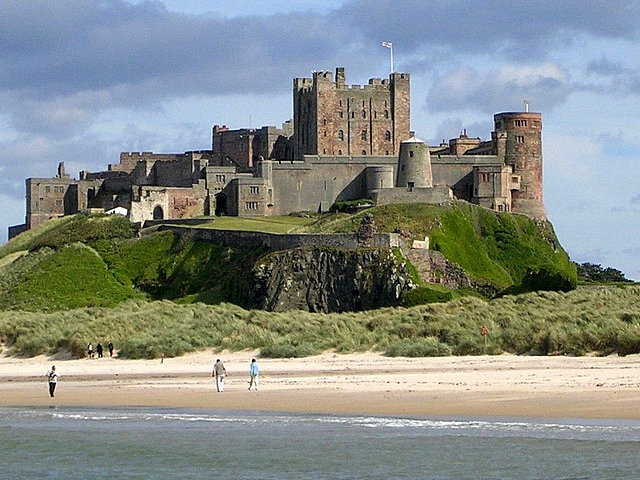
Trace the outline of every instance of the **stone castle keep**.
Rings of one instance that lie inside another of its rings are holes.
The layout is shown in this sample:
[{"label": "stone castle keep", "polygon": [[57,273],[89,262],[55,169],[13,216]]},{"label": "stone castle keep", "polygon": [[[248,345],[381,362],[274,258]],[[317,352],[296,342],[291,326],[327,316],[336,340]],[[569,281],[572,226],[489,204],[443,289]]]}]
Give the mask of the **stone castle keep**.
[{"label": "stone castle keep", "polygon": [[219,124],[213,127],[211,149],[174,154],[157,154],[150,152],[121,152],[119,162],[100,172],[81,171],[77,180],[68,176],[61,161],[54,178],[30,178],[26,180],[26,224],[9,227],[9,238],[52,218],[83,212],[123,213],[133,222],[155,219],[181,219],[207,215],[254,216],[283,215],[299,211],[327,211],[337,201],[368,198],[377,204],[426,202],[439,203],[455,197],[498,211],[521,213],[540,220],[546,217],[542,197],[542,119],[540,113],[507,112],[494,115],[494,129],[489,140],[468,137],[465,132],[445,143],[431,147],[410,132],[410,74],[393,72],[388,79],[370,79],[368,85],[346,85],[344,68],[337,68],[334,76],[332,72],[314,72],[312,78],[295,78],[293,84],[293,122],[287,121],[279,128],[270,126],[232,130]]}]

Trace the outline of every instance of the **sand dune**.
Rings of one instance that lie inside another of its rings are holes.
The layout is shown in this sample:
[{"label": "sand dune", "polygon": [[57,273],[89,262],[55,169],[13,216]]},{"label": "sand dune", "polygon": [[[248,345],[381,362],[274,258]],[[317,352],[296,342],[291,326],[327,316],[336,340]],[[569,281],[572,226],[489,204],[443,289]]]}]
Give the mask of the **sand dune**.
[{"label": "sand dune", "polygon": [[[24,359],[0,356],[0,406],[146,406],[200,408],[222,410],[248,410],[353,414],[442,416],[483,416],[617,418],[640,419],[640,357],[539,357],[504,355],[498,356],[422,358],[387,358],[374,353],[342,355],[330,353],[302,359],[259,359],[261,372],[259,392],[247,391],[249,362],[256,352],[215,353],[208,351],[162,360],[122,360],[115,358],[71,360],[54,360],[44,357]],[[224,394],[216,393],[211,374],[212,364],[218,356],[224,361],[228,372]],[[48,397],[45,373],[53,363],[61,375],[55,398]]]}]

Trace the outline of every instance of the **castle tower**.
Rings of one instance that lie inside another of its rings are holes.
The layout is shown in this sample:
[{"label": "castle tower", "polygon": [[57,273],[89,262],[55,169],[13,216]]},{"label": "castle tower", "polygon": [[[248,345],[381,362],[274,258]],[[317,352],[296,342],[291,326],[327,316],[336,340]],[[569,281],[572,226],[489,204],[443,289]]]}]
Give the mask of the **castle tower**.
[{"label": "castle tower", "polygon": [[409,108],[410,86],[410,75],[405,73],[392,73],[388,79],[371,78],[367,85],[346,85],[344,68],[336,68],[335,79],[331,72],[314,72],[312,78],[295,78],[293,90],[295,158],[299,158],[303,155],[359,156],[378,155],[398,155],[400,142],[409,137],[410,112]]},{"label": "castle tower", "polygon": [[411,190],[414,188],[431,188],[433,184],[432,172],[429,149],[427,144],[414,136],[400,143],[400,152],[398,162],[398,168],[396,186]]},{"label": "castle tower", "polygon": [[520,176],[520,189],[512,191],[512,212],[525,214],[533,218],[546,219],[546,214],[543,203],[543,182],[542,137],[542,117],[541,113],[519,112],[505,112],[494,115],[495,134],[494,138],[498,144],[497,152],[499,157],[504,156],[504,163],[512,167],[514,176]]}]

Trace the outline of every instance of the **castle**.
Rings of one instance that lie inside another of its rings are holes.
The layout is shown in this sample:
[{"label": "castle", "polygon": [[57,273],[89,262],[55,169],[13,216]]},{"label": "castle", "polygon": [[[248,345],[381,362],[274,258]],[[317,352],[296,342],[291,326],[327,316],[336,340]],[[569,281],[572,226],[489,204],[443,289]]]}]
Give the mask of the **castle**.
[{"label": "castle", "polygon": [[213,126],[211,150],[193,151],[177,154],[157,154],[150,152],[121,152],[119,162],[100,172],[81,171],[78,179],[70,178],[60,161],[55,178],[30,178],[26,180],[26,224],[9,227],[10,238],[49,219],[81,212],[124,213],[134,223],[154,219],[181,219],[207,215],[254,216],[283,215],[299,211],[327,211],[337,201],[368,198],[377,204],[422,202],[441,203],[455,197],[498,211],[521,213],[540,220],[546,217],[542,196],[542,120],[540,112],[505,112],[494,115],[494,129],[489,140],[467,137],[466,131],[447,143],[431,146],[418,139],[410,129],[410,74],[392,72],[387,79],[370,79],[368,85],[347,85],[343,67],[334,72],[313,72],[312,78],[296,78],[293,82],[293,122],[287,120],[280,129],[272,126],[232,130],[220,125]]}]

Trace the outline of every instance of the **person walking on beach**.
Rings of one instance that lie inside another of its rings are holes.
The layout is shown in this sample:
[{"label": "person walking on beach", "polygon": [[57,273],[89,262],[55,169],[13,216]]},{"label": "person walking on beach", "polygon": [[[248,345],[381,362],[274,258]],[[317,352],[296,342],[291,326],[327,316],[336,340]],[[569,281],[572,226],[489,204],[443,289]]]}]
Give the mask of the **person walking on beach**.
[{"label": "person walking on beach", "polygon": [[91,342],[89,342],[87,346],[87,357],[89,358],[93,358],[93,347]]},{"label": "person walking on beach", "polygon": [[259,374],[259,368],[255,358],[254,357],[251,361],[249,373],[250,373],[250,377],[249,386],[248,390],[250,391],[252,386],[254,386],[254,388],[257,392],[258,387],[257,383]]},{"label": "person walking on beach", "polygon": [[110,357],[113,357],[114,346],[112,342],[110,341],[109,340],[107,347],[108,348]]},{"label": "person walking on beach", "polygon": [[217,393],[218,391],[220,393],[224,391],[224,378],[226,374],[226,370],[223,363],[218,358],[214,365],[212,375],[215,377]]},{"label": "person walking on beach", "polygon": [[50,397],[54,397],[54,394],[58,379],[58,374],[56,371],[56,367],[52,366],[50,370],[48,371],[46,375],[48,379],[49,391]]},{"label": "person walking on beach", "polygon": [[101,343],[98,343],[96,347],[96,350],[98,358],[102,358],[103,356],[103,347]]}]

